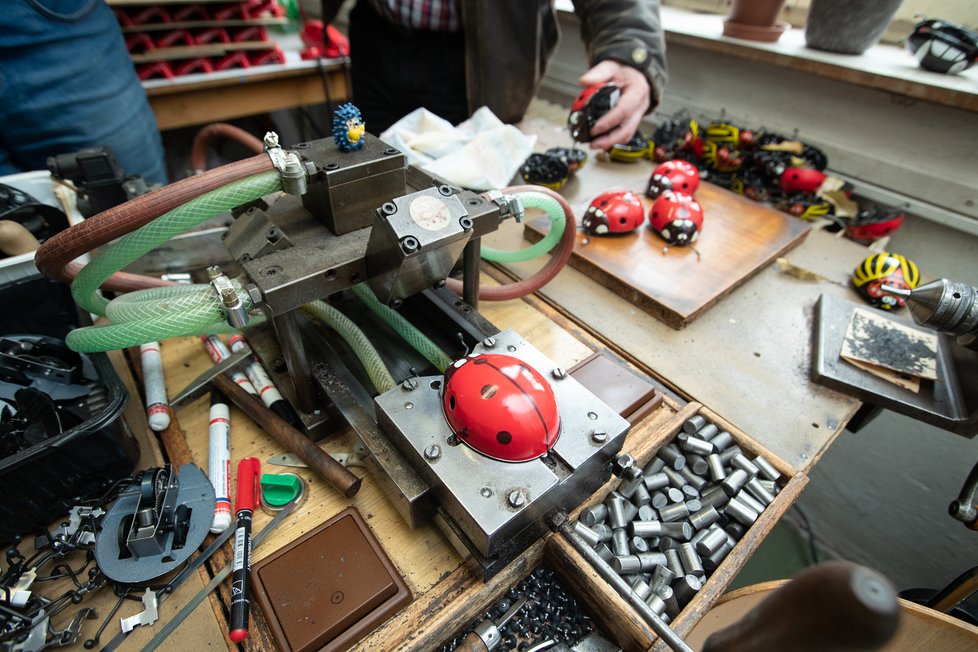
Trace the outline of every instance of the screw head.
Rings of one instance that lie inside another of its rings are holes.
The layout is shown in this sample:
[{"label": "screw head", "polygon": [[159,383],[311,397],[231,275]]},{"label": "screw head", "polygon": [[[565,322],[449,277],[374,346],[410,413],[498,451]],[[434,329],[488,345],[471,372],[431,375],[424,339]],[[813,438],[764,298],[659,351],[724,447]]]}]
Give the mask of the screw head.
[{"label": "screw head", "polygon": [[601,429],[596,429],[591,432],[591,439],[596,443],[604,443],[608,441],[608,435],[606,431]]},{"label": "screw head", "polygon": [[426,459],[430,461],[434,461],[440,458],[441,454],[441,449],[439,445],[435,444],[432,444],[425,448],[423,453]]},{"label": "screw head", "polygon": [[275,148],[279,146],[279,137],[277,133],[271,131],[266,133],[263,140],[265,147],[270,149]]},{"label": "screw head", "polygon": [[561,380],[565,378],[567,374],[563,368],[557,367],[551,371],[552,377],[556,380]]},{"label": "screw head", "polygon": [[381,207],[381,211],[386,215],[392,215],[397,212],[397,206],[392,202],[385,202]]},{"label": "screw head", "polygon": [[522,490],[516,489],[509,492],[507,499],[509,505],[515,509],[519,509],[526,505],[526,498]]},{"label": "screw head", "polygon": [[403,381],[401,385],[404,391],[413,391],[418,387],[418,383],[412,378],[408,378]]},{"label": "screw head", "polygon": [[487,337],[481,342],[485,348],[492,348],[496,346],[496,340],[491,337]]}]

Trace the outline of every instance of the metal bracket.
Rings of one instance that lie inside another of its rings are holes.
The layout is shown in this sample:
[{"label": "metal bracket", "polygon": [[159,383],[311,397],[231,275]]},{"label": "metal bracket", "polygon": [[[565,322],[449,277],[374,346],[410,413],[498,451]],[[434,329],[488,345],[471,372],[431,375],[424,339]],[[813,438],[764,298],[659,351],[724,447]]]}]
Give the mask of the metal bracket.
[{"label": "metal bracket", "polygon": [[237,291],[230,279],[216,266],[211,266],[207,270],[211,280],[211,285],[215,291],[228,324],[235,328],[243,328],[248,322],[250,318],[244,303],[239,296]]},{"label": "metal bracket", "polygon": [[498,190],[491,190],[483,194],[500,208],[500,218],[513,217],[518,224],[523,222],[525,215],[525,210],[521,200],[516,195],[507,195]]},{"label": "metal bracket", "polygon": [[300,158],[295,152],[282,149],[279,143],[279,136],[274,132],[267,132],[264,138],[265,149],[281,178],[283,190],[288,194],[297,195],[304,195],[307,191],[307,181],[308,173]]},{"label": "metal bracket", "polygon": [[158,618],[158,602],[156,592],[150,589],[146,589],[142,597],[142,602],[144,606],[144,610],[139,613],[129,617],[121,619],[121,626],[122,632],[126,633],[130,632],[136,627],[140,625],[151,625],[155,623]]}]

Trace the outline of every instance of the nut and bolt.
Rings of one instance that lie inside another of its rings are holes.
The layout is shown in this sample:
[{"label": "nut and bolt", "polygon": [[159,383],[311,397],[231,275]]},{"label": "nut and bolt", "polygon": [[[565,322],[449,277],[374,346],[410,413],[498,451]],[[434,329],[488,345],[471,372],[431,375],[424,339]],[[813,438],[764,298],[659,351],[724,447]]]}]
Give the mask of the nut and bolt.
[{"label": "nut and bolt", "polygon": [[489,349],[494,348],[497,342],[496,342],[495,338],[491,337],[486,337],[482,342],[483,347]]},{"label": "nut and bolt", "polygon": [[410,392],[418,388],[418,383],[413,378],[409,378],[402,381],[401,386],[402,390]]}]

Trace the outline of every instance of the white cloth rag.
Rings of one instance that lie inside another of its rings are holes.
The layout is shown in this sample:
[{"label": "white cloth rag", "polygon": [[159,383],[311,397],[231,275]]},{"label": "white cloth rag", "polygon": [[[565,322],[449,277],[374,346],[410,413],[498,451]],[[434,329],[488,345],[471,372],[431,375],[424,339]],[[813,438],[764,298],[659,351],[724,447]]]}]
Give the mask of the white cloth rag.
[{"label": "white cloth rag", "polygon": [[422,107],[405,116],[380,135],[381,139],[405,153],[409,162],[455,185],[474,190],[481,191],[508,186],[525,159],[531,154],[536,137],[523,134],[515,127],[504,124],[486,107],[481,107],[467,120],[456,127]]}]

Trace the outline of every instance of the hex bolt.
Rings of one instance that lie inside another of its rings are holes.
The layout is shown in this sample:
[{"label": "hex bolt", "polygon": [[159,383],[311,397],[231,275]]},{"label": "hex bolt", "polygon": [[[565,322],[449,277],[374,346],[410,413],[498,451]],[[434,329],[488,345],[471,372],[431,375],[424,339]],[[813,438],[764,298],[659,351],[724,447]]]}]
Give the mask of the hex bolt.
[{"label": "hex bolt", "polygon": [[674,549],[668,549],[663,551],[666,558],[666,565],[673,574],[674,577],[680,577],[684,575],[680,559],[678,554],[678,550]]},{"label": "hex bolt", "polygon": [[604,503],[606,505],[608,513],[608,525],[614,530],[626,527],[629,520],[625,518],[623,500],[616,496],[609,496]]},{"label": "hex bolt", "polygon": [[661,492],[657,492],[652,495],[650,504],[653,508],[658,509],[665,506],[669,503],[669,499],[665,493]]},{"label": "hex bolt", "polygon": [[645,581],[640,578],[636,578],[631,584],[631,589],[638,597],[644,601],[652,592],[651,588]]},{"label": "hex bolt", "polygon": [[610,548],[604,543],[599,543],[595,548],[595,550],[599,556],[606,562],[609,564],[614,555]]},{"label": "hex bolt", "polygon": [[659,512],[660,519],[664,522],[672,522],[679,521],[686,518],[689,514],[688,508],[684,502],[679,502],[660,509]]},{"label": "hex bolt", "polygon": [[574,531],[593,548],[601,542],[599,534],[578,520],[574,525]]},{"label": "hex bolt", "polygon": [[[617,477],[625,477],[628,470],[635,466],[634,458],[630,455],[626,454],[619,454],[612,461],[612,473]],[[627,479],[632,479],[632,477],[628,477]]]},{"label": "hex bolt", "polygon": [[683,468],[686,464],[686,460],[681,451],[671,443],[659,451],[659,456],[665,461],[665,467],[662,471],[672,470],[677,471]]},{"label": "hex bolt", "polygon": [[663,532],[663,523],[659,521],[653,520],[651,521],[632,521],[630,524],[630,530],[633,536],[646,537],[655,537],[662,536]]},{"label": "hex bolt", "polygon": [[596,429],[592,431],[590,436],[592,441],[599,444],[605,444],[608,440],[608,434],[605,430],[601,429]]},{"label": "hex bolt", "polygon": [[681,522],[668,522],[662,524],[662,536],[664,536],[679,541],[688,541],[692,537],[694,532],[693,527],[690,523],[683,521]]},{"label": "hex bolt", "polygon": [[730,464],[732,467],[746,471],[751,478],[756,477],[759,473],[759,467],[754,464],[745,456],[741,453],[731,458]]},{"label": "hex bolt", "polygon": [[690,514],[689,521],[692,526],[698,530],[702,530],[717,522],[721,518],[719,513],[714,506],[705,506],[699,511]]},{"label": "hex bolt", "polygon": [[[677,489],[681,489],[681,487],[688,483],[685,477],[678,472],[667,466],[663,468],[662,473],[668,476],[670,485]],[[682,458],[685,462],[685,458]]]},{"label": "hex bolt", "polygon": [[672,586],[674,593],[679,605],[683,607],[690,602],[697,592],[702,588],[703,584],[702,580],[694,575],[684,575],[674,582]]},{"label": "hex bolt", "polygon": [[731,460],[734,456],[743,452],[739,446],[735,445],[722,450],[721,450],[719,454],[724,465],[729,465]]},{"label": "hex bolt", "polygon": [[698,455],[708,455],[715,452],[714,444],[708,441],[690,435],[682,444],[681,447],[684,451]]},{"label": "hex bolt", "polygon": [[687,575],[693,575],[701,579],[705,577],[705,570],[703,567],[699,556],[691,543],[687,542],[679,545],[678,550],[679,557],[683,567]]},{"label": "hex bolt", "polygon": [[636,517],[636,521],[649,521],[656,520],[657,514],[655,509],[650,504],[646,504],[639,507]]},{"label": "hex bolt", "polygon": [[710,572],[715,571],[733,548],[729,543],[725,543],[715,552],[702,560],[705,569]]},{"label": "hex bolt", "polygon": [[721,483],[722,490],[729,496],[735,496],[745,486],[749,479],[747,472],[741,469],[736,469],[727,476]]},{"label": "hex bolt", "polygon": [[415,253],[420,247],[420,242],[413,236],[405,236],[400,242],[402,251],[407,254]]},{"label": "hex bolt", "polygon": [[694,433],[696,437],[710,442],[719,432],[719,428],[714,424],[708,423]]},{"label": "hex bolt", "polygon": [[650,474],[646,470],[646,474],[643,479],[644,479],[645,486],[648,491],[653,492],[666,487],[669,486],[670,480],[668,475],[662,472]]},{"label": "hex bolt", "polygon": [[698,554],[705,557],[713,554],[728,542],[726,534],[722,529],[717,528],[709,530],[707,535],[695,544],[695,549]]},{"label": "hex bolt", "polygon": [[491,337],[486,337],[482,342],[483,347],[490,349],[496,347],[496,342],[495,338]]},{"label": "hex bolt", "polygon": [[381,207],[381,212],[384,214],[389,216],[395,214],[398,210],[396,205],[392,202],[384,202]]},{"label": "hex bolt", "polygon": [[522,490],[516,489],[518,490],[512,490],[508,495],[507,499],[510,506],[515,509],[520,509],[525,506],[526,501],[526,497]]},{"label": "hex bolt", "polygon": [[721,451],[732,445],[734,442],[732,435],[726,431],[720,431],[711,441],[717,451]]},{"label": "hex bolt", "polygon": [[698,455],[689,455],[687,458],[688,467],[697,475],[707,477],[709,471],[709,467],[705,457]]},{"label": "hex bolt", "polygon": [[424,457],[430,461],[434,461],[440,458],[442,452],[440,446],[436,444],[431,444],[424,449]]},{"label": "hex bolt", "polygon": [[651,594],[645,601],[651,610],[660,616],[664,614],[667,608],[666,603],[656,594]]},{"label": "hex bolt", "polygon": [[650,584],[653,592],[658,592],[659,587],[668,586],[676,576],[667,564],[660,564],[653,569]]},{"label": "hex bolt", "polygon": [[680,476],[689,484],[693,486],[698,490],[702,490],[708,483],[707,479],[696,474],[688,467],[686,467],[679,471]]},{"label": "hex bolt", "polygon": [[703,416],[698,414],[692,416],[684,422],[682,428],[683,432],[690,434],[694,434],[706,425],[708,420]]},{"label": "hex bolt", "polygon": [[761,455],[757,455],[753,460],[754,464],[759,468],[761,476],[767,480],[776,482],[781,477],[781,473],[765,458]]},{"label": "hex bolt", "polygon": [[641,564],[638,556],[625,554],[627,555],[616,555],[611,561],[612,568],[620,575],[632,575],[641,572]]},{"label": "hex bolt", "polygon": [[599,536],[602,542],[606,542],[611,540],[613,535],[613,531],[607,524],[603,523],[598,523],[589,527],[593,530],[600,535]]},{"label": "hex bolt", "polygon": [[749,528],[758,518],[759,514],[747,506],[736,498],[732,497],[726,507],[725,513],[746,528]]},{"label": "hex bolt", "polygon": [[659,473],[664,466],[665,466],[665,462],[662,458],[657,456],[648,464],[644,470],[644,472],[647,476]]},{"label": "hex bolt", "polygon": [[712,454],[706,457],[710,479],[715,482],[721,482],[727,475],[721,456],[717,454]]},{"label": "hex bolt", "polygon": [[579,520],[586,525],[590,527],[599,523],[603,523],[607,520],[608,514],[607,506],[603,504],[596,504],[585,509],[581,512]]},{"label": "hex bolt", "polygon": [[621,529],[613,530],[612,534],[611,547],[612,550],[616,556],[627,556],[631,553],[628,543],[628,538],[627,531],[623,528]]},{"label": "hex bolt", "polygon": [[750,509],[760,514],[764,511],[765,505],[751,496],[749,492],[745,490],[737,494],[737,498]]},{"label": "hex bolt", "polygon": [[645,538],[634,536],[629,541],[629,546],[632,553],[635,554],[645,553],[649,552],[649,545]]},{"label": "hex bolt", "polygon": [[771,504],[774,499],[774,495],[768,491],[757,478],[753,478],[746,484],[745,488],[748,493],[757,500],[766,506]]}]

